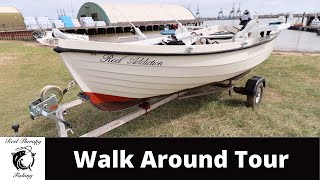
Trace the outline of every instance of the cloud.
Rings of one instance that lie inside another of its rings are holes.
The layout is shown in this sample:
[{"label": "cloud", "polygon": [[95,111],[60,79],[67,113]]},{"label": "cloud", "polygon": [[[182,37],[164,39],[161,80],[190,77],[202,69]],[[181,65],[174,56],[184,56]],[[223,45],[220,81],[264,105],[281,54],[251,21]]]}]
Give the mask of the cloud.
[{"label": "cloud", "polygon": [[202,16],[209,17],[216,17],[221,8],[223,9],[225,14],[229,14],[234,2],[237,10],[240,2],[242,10],[246,9],[253,10],[261,14],[265,14],[285,12],[302,13],[305,11],[308,12],[316,12],[316,7],[319,7],[319,0],[308,0],[308,3],[303,3],[299,0],[223,0],[225,1],[211,0],[66,0],[21,0],[0,0],[0,6],[6,6],[4,5],[15,6],[22,12],[24,16],[48,16],[55,19],[57,18],[57,9],[64,9],[68,15],[72,16],[72,10],[71,3],[72,1],[75,16],[77,14],[78,10],[84,3],[89,1],[98,2],[110,3],[115,2],[128,2],[133,3],[137,2],[144,3],[154,3],[173,4],[177,4],[182,5],[186,7],[190,7],[193,12],[195,13],[198,3],[200,7],[200,12]]}]

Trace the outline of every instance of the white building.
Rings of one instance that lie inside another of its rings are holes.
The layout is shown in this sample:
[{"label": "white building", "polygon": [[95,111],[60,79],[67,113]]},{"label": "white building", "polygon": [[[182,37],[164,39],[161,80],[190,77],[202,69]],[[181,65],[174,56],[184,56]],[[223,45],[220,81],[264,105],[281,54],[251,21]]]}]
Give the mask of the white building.
[{"label": "white building", "polygon": [[118,3],[119,4],[103,3],[100,4],[96,3],[88,2],[83,4],[78,13],[78,19],[80,20],[81,17],[92,17],[96,21],[105,21],[108,26],[114,26],[127,24],[128,20],[137,25],[149,25],[158,24],[175,23],[175,19],[183,23],[197,23],[196,19],[192,12],[184,7],[177,5],[146,4]]}]

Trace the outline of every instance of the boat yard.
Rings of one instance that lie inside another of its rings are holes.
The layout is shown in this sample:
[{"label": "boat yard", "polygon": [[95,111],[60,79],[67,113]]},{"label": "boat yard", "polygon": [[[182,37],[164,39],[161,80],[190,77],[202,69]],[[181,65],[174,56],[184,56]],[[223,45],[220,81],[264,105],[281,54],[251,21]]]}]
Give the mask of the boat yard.
[{"label": "boat yard", "polygon": [[[252,71],[245,77],[248,78],[258,74],[267,78],[267,86],[264,101],[260,108],[253,110],[245,107],[245,97],[235,94],[229,97],[227,91],[220,94],[173,101],[115,130],[103,135],[107,137],[140,136],[156,137],[163,136],[292,136],[319,136],[319,112],[318,101],[320,94],[318,81],[320,77],[318,73],[320,68],[320,55],[316,53],[295,53],[275,52],[264,64]],[[14,97],[5,101],[1,108],[5,113],[1,119],[4,129],[1,133],[8,135],[12,134],[11,125],[16,123],[20,124],[20,136],[34,136],[40,134],[44,136],[57,136],[56,129],[52,121],[45,118],[30,121],[26,111],[26,105],[39,95],[39,88],[49,84],[54,84],[64,88],[72,79],[58,55],[49,47],[44,47],[34,42],[2,41],[1,46],[2,61],[0,66],[3,85],[0,90],[9,97]],[[69,137],[80,136],[127,114],[135,112],[141,108],[135,108],[119,112],[103,112],[98,110],[87,101],[80,106],[69,109],[67,115],[62,115],[72,123],[74,135],[69,133]],[[77,86],[72,89],[64,99],[62,103],[66,103],[75,100],[79,90]],[[24,87],[24,95],[18,92]],[[52,69],[51,63],[57,65]],[[243,80],[236,84],[244,84]],[[86,121],[89,119],[95,119],[95,121]],[[5,72],[4,69],[11,69]]]},{"label": "boat yard", "polygon": [[[318,105],[320,97],[319,83],[320,55],[316,48],[313,52],[302,52],[308,47],[300,43],[300,38],[295,43],[302,46],[296,47],[288,45],[275,47],[281,51],[273,52],[275,41],[282,41],[280,33],[291,26],[279,19],[273,19],[265,24],[261,23],[255,15],[241,30],[231,24],[198,26],[205,24],[186,8],[174,5],[147,5],[86,3],[81,6],[76,19],[69,18],[63,11],[58,11],[59,19],[52,21],[45,17],[25,17],[26,29],[8,29],[6,25],[0,34],[0,69],[1,83],[0,90],[6,97],[0,105],[0,135],[7,136],[12,134],[12,125],[17,123],[21,126],[19,136],[57,136],[54,120],[58,128],[58,135],[63,137],[122,136],[145,136],[149,137],[172,136],[320,136],[320,110]],[[169,30],[174,29],[171,36],[160,36],[161,29]],[[118,43],[133,36],[137,41]],[[30,40],[35,37],[41,44],[31,41],[11,41],[15,40]],[[26,112],[27,103],[33,122]],[[21,14],[18,10],[14,9],[17,16]],[[35,31],[34,27],[40,27],[40,31]],[[65,87],[69,85],[64,91],[58,87]],[[312,39],[316,45],[318,39]],[[45,86],[52,83],[57,86]],[[40,87],[45,87],[39,94]],[[59,24],[61,28],[53,28]],[[200,28],[193,29],[194,25]],[[256,109],[244,107],[251,106]]]},{"label": "boat yard", "polygon": [[[51,30],[52,28],[56,28],[64,32],[80,34],[97,35],[123,33],[130,32],[131,26],[128,22],[128,20],[132,22],[143,31],[155,31],[163,29],[168,26],[172,29],[176,23],[176,19],[184,25],[190,25],[195,26],[204,24],[201,20],[196,18],[189,10],[181,6],[173,5],[139,4],[128,3],[108,4],[100,4],[89,2],[83,4],[78,12],[77,19],[73,20],[74,23],[70,25],[65,22],[61,21],[61,17],[71,17],[66,16],[64,10],[58,10],[59,20],[54,20],[47,17],[24,17],[16,7],[0,7],[0,19],[2,23],[0,27],[0,40],[28,40],[32,39],[32,32],[35,30]],[[144,9],[152,9],[152,11],[144,11]],[[90,17],[88,20],[84,19],[81,17]],[[6,22],[2,21],[1,18],[6,20]],[[56,22],[60,21],[61,25]]]},{"label": "boat yard", "polygon": [[[316,54],[290,53],[279,53],[275,52],[264,64],[250,73],[247,77],[258,74],[267,77],[268,88],[266,90],[264,101],[260,108],[255,110],[244,107],[245,97],[235,94],[230,98],[227,92],[216,95],[209,95],[204,97],[174,101],[159,108],[116,130],[104,135],[108,137],[141,136],[155,137],[200,136],[282,136],[298,137],[303,136],[319,136],[320,128],[320,111],[319,106],[320,88],[319,84],[320,56]],[[11,124],[20,123],[20,136],[46,136],[53,137],[57,136],[55,124],[50,120],[43,118],[31,122],[25,106],[39,95],[40,87],[53,83],[62,87],[66,86],[72,79],[60,58],[51,48],[44,47],[32,42],[0,41],[0,48],[1,59],[0,66],[1,84],[0,89],[2,93],[1,114],[1,136],[12,136]],[[88,102],[80,106],[70,109],[65,117],[73,123],[73,130],[75,134],[70,136],[79,136],[126,114],[132,112],[137,109],[130,109],[125,111],[108,113],[99,111]],[[75,86],[64,99],[63,103],[74,100],[80,90]],[[95,119],[89,122],[88,119]],[[56,65],[52,68],[52,63]]]}]

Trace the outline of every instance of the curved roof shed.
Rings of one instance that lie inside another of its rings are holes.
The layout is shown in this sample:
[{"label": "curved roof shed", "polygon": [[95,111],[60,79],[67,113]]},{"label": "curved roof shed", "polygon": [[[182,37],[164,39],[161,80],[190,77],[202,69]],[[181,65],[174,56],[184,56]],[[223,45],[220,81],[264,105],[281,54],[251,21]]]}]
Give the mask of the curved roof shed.
[{"label": "curved roof shed", "polygon": [[21,13],[17,8],[13,7],[1,7],[0,5],[0,31],[17,30],[23,30],[27,29],[25,28],[24,19]]},{"label": "curved roof shed", "polygon": [[142,4],[122,3],[110,4],[112,3],[102,4],[94,3],[90,2],[86,2],[88,3],[83,4],[79,11],[78,16],[78,20],[81,17],[93,17],[93,20],[106,21],[107,25],[118,25],[123,23],[127,23],[127,19],[132,22],[146,23],[157,22],[163,22],[174,21],[174,19],[181,21],[195,21],[196,19],[192,12],[185,8],[181,6],[177,5],[171,5],[149,4]]}]

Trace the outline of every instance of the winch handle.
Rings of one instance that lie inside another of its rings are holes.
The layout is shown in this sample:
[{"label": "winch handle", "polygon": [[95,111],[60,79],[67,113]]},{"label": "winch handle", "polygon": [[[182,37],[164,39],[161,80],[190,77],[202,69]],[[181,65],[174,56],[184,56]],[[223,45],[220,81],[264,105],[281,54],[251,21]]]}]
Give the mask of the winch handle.
[{"label": "winch handle", "polygon": [[67,127],[71,129],[72,127],[71,123],[69,123],[69,122],[64,120],[63,122]]},{"label": "winch handle", "polygon": [[62,123],[66,126],[71,129],[72,127],[71,123],[65,120],[59,118],[49,113],[47,113],[43,111],[42,110],[42,115],[51,119],[58,121]]}]

